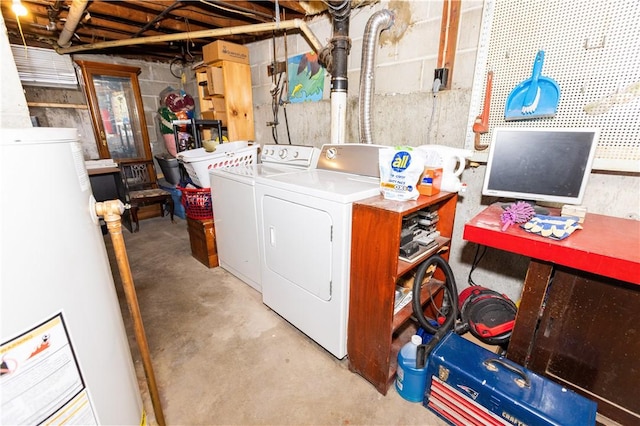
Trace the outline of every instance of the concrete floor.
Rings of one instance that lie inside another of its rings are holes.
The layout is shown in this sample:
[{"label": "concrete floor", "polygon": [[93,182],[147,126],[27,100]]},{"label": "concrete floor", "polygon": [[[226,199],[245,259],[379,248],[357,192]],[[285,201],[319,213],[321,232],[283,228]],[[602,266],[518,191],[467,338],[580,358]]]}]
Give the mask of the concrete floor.
[{"label": "concrete floor", "polygon": [[[186,223],[178,217],[174,225],[166,217],[142,220],[137,234],[123,230],[129,260],[166,422],[170,425],[248,424],[265,425],[295,424],[300,425],[446,425],[443,421],[419,404],[406,401],[391,387],[385,397],[364,379],[348,370],[348,359],[338,360],[263,304],[259,293],[221,268],[209,269],[192,257]],[[145,379],[143,366],[135,341],[129,312],[124,298],[118,270],[114,268],[114,276],[127,328],[144,404],[151,425],[157,424]],[[114,265],[111,241],[107,234],[105,241]]]}]

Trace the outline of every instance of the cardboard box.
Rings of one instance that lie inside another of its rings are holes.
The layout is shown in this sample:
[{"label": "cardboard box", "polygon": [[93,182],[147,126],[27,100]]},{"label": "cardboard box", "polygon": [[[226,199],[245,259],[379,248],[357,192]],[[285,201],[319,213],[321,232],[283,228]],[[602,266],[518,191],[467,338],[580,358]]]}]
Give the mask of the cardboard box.
[{"label": "cardboard box", "polygon": [[243,46],[221,40],[203,46],[203,59],[206,64],[216,61],[221,60],[236,62],[245,64],[249,64],[249,49]]},{"label": "cardboard box", "polygon": [[421,195],[431,196],[436,194],[440,192],[440,190],[443,172],[443,168],[425,167],[425,170],[418,183],[417,189]]},{"label": "cardboard box", "polygon": [[225,94],[223,71],[221,67],[208,66],[206,71],[207,79],[206,91],[209,96],[224,96]]}]

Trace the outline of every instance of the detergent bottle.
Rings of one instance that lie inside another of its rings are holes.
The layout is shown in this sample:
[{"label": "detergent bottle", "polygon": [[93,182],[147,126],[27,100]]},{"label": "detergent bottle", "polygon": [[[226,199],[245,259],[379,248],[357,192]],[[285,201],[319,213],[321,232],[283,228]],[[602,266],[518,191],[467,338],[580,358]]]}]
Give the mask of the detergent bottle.
[{"label": "detergent bottle", "polygon": [[448,192],[464,192],[466,189],[466,185],[460,181],[460,176],[465,168],[466,164],[466,159],[472,157],[473,151],[469,150],[441,145],[422,145],[417,148],[425,153],[425,167],[442,167],[443,171],[443,175],[440,190]]}]

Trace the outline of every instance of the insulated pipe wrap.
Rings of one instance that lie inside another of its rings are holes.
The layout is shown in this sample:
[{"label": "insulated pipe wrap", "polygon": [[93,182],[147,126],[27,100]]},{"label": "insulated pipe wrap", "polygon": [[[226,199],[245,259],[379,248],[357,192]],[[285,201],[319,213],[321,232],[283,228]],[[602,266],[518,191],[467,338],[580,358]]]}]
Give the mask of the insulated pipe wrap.
[{"label": "insulated pipe wrap", "polygon": [[73,0],[65,24],[57,42],[58,46],[63,47],[68,47],[71,45],[70,41],[81,19],[88,2],[88,0]]},{"label": "insulated pipe wrap", "polygon": [[374,84],[374,73],[375,53],[380,32],[388,28],[393,24],[394,18],[394,13],[386,9],[377,12],[370,17],[365,28],[365,32],[363,38],[363,46],[360,81],[359,104],[359,120],[360,142],[369,144],[373,143],[371,131],[371,117],[373,104]]}]

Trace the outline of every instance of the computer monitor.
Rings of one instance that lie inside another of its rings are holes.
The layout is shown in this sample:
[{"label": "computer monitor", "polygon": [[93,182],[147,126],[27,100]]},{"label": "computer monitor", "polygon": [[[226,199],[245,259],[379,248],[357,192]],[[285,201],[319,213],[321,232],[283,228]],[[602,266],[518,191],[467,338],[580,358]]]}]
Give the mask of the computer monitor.
[{"label": "computer monitor", "polygon": [[496,128],[493,133],[482,192],[483,195],[508,198],[515,201],[522,200],[535,203],[535,201],[553,203],[578,205],[582,203],[598,140],[599,130],[594,128]]}]

